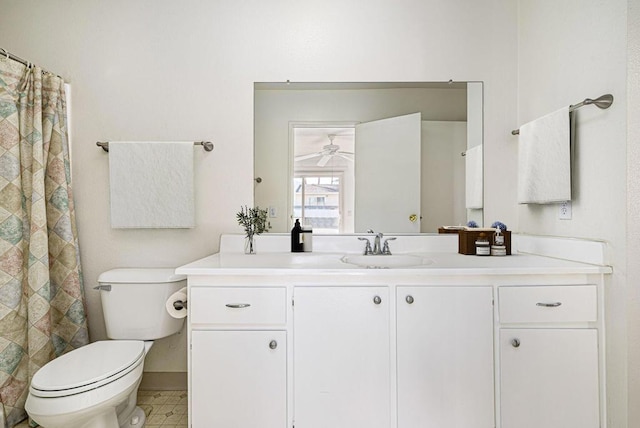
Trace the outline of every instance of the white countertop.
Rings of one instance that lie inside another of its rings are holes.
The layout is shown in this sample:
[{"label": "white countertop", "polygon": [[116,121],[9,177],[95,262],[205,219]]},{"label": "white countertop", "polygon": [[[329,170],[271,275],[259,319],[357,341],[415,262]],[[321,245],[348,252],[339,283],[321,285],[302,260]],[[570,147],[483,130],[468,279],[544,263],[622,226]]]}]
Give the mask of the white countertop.
[{"label": "white countertop", "polygon": [[432,253],[410,253],[426,258],[429,265],[383,269],[369,269],[342,262],[341,258],[348,253],[300,253],[276,252],[248,255],[241,253],[228,252],[214,254],[175,269],[176,273],[190,275],[263,275],[267,274],[290,275],[352,274],[361,275],[458,275],[510,275],[533,274],[602,274],[611,273],[611,267],[583,263],[527,254],[516,254],[509,256],[475,256],[446,252]]},{"label": "white countertop", "polygon": [[414,255],[423,257],[426,261],[425,265],[418,266],[369,269],[340,261],[343,256],[361,256],[363,244],[352,235],[314,237],[314,252],[304,253],[289,253],[290,239],[289,234],[268,234],[257,237],[257,254],[248,255],[243,253],[244,235],[221,235],[220,252],[177,268],[175,273],[202,276],[243,275],[314,275],[383,276],[404,275],[434,276],[500,275],[591,274],[607,274],[613,272],[607,262],[606,243],[568,238],[539,237],[522,235],[514,237],[512,248],[513,256],[479,256],[458,254],[458,235],[421,235],[399,236],[393,243],[393,255]]}]

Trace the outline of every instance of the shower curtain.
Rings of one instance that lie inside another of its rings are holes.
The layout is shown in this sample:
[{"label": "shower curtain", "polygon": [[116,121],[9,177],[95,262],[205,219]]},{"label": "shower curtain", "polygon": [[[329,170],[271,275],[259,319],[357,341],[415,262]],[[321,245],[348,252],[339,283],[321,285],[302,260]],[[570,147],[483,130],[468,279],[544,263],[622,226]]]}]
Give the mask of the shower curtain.
[{"label": "shower curtain", "polygon": [[60,77],[52,75],[35,66],[28,66],[3,57],[0,61],[0,427],[10,428],[27,417],[24,407],[31,378],[38,369],[57,356],[88,343],[88,333],[73,202],[70,183],[70,169],[64,82]]}]

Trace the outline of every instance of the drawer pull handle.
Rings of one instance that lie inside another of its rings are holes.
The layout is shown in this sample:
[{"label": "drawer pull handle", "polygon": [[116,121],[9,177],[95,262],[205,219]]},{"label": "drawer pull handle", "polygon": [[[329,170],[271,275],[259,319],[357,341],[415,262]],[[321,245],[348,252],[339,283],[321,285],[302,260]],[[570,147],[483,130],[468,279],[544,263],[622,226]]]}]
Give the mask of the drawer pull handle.
[{"label": "drawer pull handle", "polygon": [[273,350],[274,349],[276,349],[278,345],[276,340],[271,340],[269,344],[269,348]]},{"label": "drawer pull handle", "polygon": [[538,302],[537,304],[536,302],[536,306],[547,307],[558,307],[562,305],[562,303],[561,302],[557,302],[549,303]]},{"label": "drawer pull handle", "polygon": [[377,296],[375,296],[373,300],[373,302],[377,305],[379,305],[382,301],[381,297]]},{"label": "drawer pull handle", "polygon": [[225,305],[226,307],[235,309],[244,308],[250,307],[251,305],[247,303],[229,303]]},{"label": "drawer pull handle", "polygon": [[518,348],[520,345],[520,340],[516,338],[515,338],[511,340],[511,344],[514,348]]},{"label": "drawer pull handle", "polygon": [[407,295],[405,300],[406,300],[407,303],[410,304],[414,303],[414,299],[413,296],[409,295]]}]

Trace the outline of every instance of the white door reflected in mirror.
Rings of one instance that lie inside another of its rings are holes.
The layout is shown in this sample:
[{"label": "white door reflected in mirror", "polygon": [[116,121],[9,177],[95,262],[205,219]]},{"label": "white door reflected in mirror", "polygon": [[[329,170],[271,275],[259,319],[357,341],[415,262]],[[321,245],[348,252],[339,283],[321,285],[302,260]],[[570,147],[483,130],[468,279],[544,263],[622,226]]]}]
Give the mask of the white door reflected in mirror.
[{"label": "white door reflected in mirror", "polygon": [[378,231],[392,230],[396,233],[417,233],[421,232],[419,218],[414,222],[410,221],[411,213],[420,213],[421,121],[421,113],[417,113],[363,123],[356,125],[356,142],[355,175],[358,185],[355,191],[355,226],[357,231],[372,229]]}]

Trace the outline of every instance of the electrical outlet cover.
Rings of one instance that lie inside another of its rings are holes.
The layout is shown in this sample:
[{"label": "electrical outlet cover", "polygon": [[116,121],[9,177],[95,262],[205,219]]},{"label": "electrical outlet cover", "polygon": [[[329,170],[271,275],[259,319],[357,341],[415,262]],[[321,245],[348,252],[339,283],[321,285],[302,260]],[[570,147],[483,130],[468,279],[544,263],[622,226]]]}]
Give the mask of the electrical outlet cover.
[{"label": "electrical outlet cover", "polygon": [[560,203],[559,208],[559,219],[566,220],[570,220],[572,217],[572,208],[571,201],[568,201]]}]

